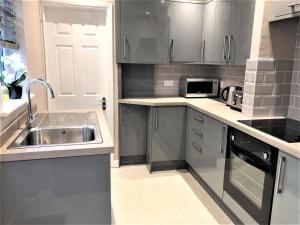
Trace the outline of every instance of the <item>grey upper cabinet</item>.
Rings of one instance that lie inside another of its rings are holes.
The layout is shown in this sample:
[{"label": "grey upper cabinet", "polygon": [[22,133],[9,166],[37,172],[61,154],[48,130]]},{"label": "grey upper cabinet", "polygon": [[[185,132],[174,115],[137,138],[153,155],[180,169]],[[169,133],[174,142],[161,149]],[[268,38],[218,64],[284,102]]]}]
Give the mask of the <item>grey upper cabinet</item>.
[{"label": "grey upper cabinet", "polygon": [[223,190],[223,184],[225,164],[226,141],[227,125],[223,124],[222,123],[194,110],[190,109],[188,111],[188,117],[186,151],[186,161],[193,169],[206,183],[220,198],[222,198]]},{"label": "grey upper cabinet", "polygon": [[273,204],[271,219],[271,224],[300,224],[300,181],[300,160],[282,152],[279,152],[279,158],[277,168],[277,174],[274,193]]},{"label": "grey upper cabinet", "polygon": [[169,48],[168,42],[169,38],[169,28],[168,9],[167,2],[156,0],[141,0],[137,1],[125,0],[118,0],[117,3],[118,25],[117,29],[118,35],[118,63],[148,63],[152,64],[157,63],[167,63],[169,60],[168,52]]},{"label": "grey upper cabinet", "polygon": [[214,37],[215,19],[216,1],[211,1],[203,5],[203,22],[202,43],[202,63],[214,63]]},{"label": "grey upper cabinet", "polygon": [[271,7],[272,7],[271,16],[270,20],[278,20],[292,17],[300,14],[300,1],[298,0],[272,0]]},{"label": "grey upper cabinet", "polygon": [[150,171],[153,171],[155,162],[157,164],[161,163],[162,167],[167,164],[176,166],[176,163],[180,161],[184,162],[185,154],[185,137],[186,115],[186,108],[182,106],[183,107],[150,107],[148,114],[148,130],[147,159]]},{"label": "grey upper cabinet", "polygon": [[169,51],[170,57],[170,62],[200,62],[202,57],[202,24],[203,4],[201,3],[178,2],[174,1],[170,1],[169,4],[169,11],[168,11],[170,19],[170,39],[169,43],[170,47]]},{"label": "grey upper cabinet", "polygon": [[213,64],[225,64],[242,65],[246,64],[246,60],[250,57],[250,53],[252,33],[255,5],[255,0],[214,0],[204,5],[203,20],[204,24],[203,27],[203,41],[205,42],[204,63]]},{"label": "grey upper cabinet", "polygon": [[250,58],[250,54],[252,37],[252,33],[253,23],[255,8],[255,0],[246,0],[242,1],[234,0],[231,5],[231,21],[229,39],[229,51],[227,56],[229,63],[236,65],[242,65],[246,63],[246,60]]},{"label": "grey upper cabinet", "polygon": [[214,56],[214,63],[223,64],[228,63],[227,57],[228,47],[228,40],[229,42],[228,36],[230,28],[231,10],[231,0],[214,0],[216,1],[215,6],[215,18],[214,39],[214,47],[213,52]]}]

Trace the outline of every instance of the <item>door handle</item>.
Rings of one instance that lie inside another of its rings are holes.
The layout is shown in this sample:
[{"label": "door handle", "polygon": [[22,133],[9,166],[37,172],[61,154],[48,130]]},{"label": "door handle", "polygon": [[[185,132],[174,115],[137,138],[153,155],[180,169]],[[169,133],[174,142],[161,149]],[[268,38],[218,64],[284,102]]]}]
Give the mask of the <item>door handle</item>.
[{"label": "door handle", "polygon": [[228,39],[228,48],[227,59],[229,63],[232,59],[232,54],[231,56],[232,48],[233,35],[230,35]]},{"label": "door handle", "polygon": [[205,43],[206,45],[205,40],[203,40],[202,47],[201,58],[202,56],[202,63],[206,62],[205,61]]},{"label": "door handle", "polygon": [[300,2],[296,2],[298,3],[291,4],[287,6],[290,7],[292,11],[292,13],[295,13],[295,6],[300,5]]},{"label": "door handle", "polygon": [[224,127],[222,127],[222,134],[221,139],[222,137],[220,152],[222,155],[224,152],[223,148],[224,146],[224,142],[225,132],[226,128]]},{"label": "door handle", "polygon": [[227,62],[226,49],[228,37],[227,34],[224,38],[223,43],[223,58],[225,61],[226,62]]},{"label": "door handle", "polygon": [[284,157],[280,157],[279,168],[279,173],[277,187],[277,193],[282,193],[283,189],[284,179],[285,172],[286,162],[286,158]]},{"label": "door handle", "polygon": [[170,61],[173,61],[174,57],[174,39],[171,39],[170,47],[169,52],[169,57]]},{"label": "door handle", "polygon": [[127,39],[125,34],[123,37],[123,58],[126,59],[127,59]]},{"label": "door handle", "polygon": [[158,116],[157,109],[155,109],[155,129],[158,129]]}]

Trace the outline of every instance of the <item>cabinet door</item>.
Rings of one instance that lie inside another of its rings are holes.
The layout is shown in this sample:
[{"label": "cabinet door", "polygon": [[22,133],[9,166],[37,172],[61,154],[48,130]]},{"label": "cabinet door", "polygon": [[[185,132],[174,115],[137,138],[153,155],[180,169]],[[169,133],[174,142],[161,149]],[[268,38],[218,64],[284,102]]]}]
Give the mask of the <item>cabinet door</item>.
[{"label": "cabinet door", "polygon": [[146,144],[147,126],[146,121],[147,117],[146,107],[142,106],[121,104],[120,107],[120,154],[121,158],[131,156],[146,156]]},{"label": "cabinet door", "polygon": [[170,28],[170,61],[185,62],[201,62],[202,46],[202,22],[203,4],[170,1],[169,6]]},{"label": "cabinet door", "polygon": [[271,224],[300,224],[300,170],[300,160],[290,156],[280,151],[277,169],[277,175],[275,184],[276,186],[274,192],[273,205],[271,219]]},{"label": "cabinet door", "polygon": [[216,2],[215,18],[214,47],[214,63],[223,64],[227,63],[228,37],[230,29],[231,7],[231,0],[215,0]]},{"label": "cabinet door", "polygon": [[216,1],[211,1],[205,4],[204,3],[203,14],[203,23],[202,44],[203,49],[202,56],[202,62],[205,63],[213,63],[214,61],[213,53],[214,51],[214,35],[215,29],[214,31],[215,25],[215,19]]},{"label": "cabinet door", "polygon": [[230,64],[239,65],[245,65],[247,60],[250,56],[251,43],[252,37],[252,32],[254,16],[255,6],[255,0],[242,0],[244,1],[237,0],[233,0],[231,7],[231,22],[229,42],[230,46],[228,58]]},{"label": "cabinet door", "polygon": [[186,118],[185,107],[154,107],[153,110],[152,130],[151,151],[151,162],[175,161],[180,160],[184,160],[184,156],[185,150],[184,146],[185,144],[185,132]]},{"label": "cabinet door", "polygon": [[166,2],[158,0],[119,0],[118,2],[120,23],[119,34],[119,45],[118,49],[119,53],[119,62],[126,63],[168,63],[168,36],[169,24],[167,8],[168,9]]},{"label": "cabinet door", "polygon": [[271,13],[272,17],[279,17],[287,15],[292,14],[292,7],[288,7],[292,4],[296,3],[295,0],[272,0],[271,7],[272,7],[272,11]]}]

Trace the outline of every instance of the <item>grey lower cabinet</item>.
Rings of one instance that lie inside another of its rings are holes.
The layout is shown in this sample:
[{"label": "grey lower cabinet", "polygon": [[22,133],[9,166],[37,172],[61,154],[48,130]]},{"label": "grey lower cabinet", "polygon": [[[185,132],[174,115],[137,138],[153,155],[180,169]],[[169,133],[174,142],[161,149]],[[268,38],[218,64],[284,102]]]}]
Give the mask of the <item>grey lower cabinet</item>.
[{"label": "grey lower cabinet", "polygon": [[169,57],[168,53],[169,47],[169,25],[167,1],[155,0],[117,0],[116,4],[117,18],[117,37],[118,41],[117,50],[117,61],[120,63],[147,63],[152,64],[169,62]]},{"label": "grey lower cabinet", "polygon": [[147,126],[146,122],[147,118],[147,107],[138,105],[120,104],[119,107],[119,135],[120,157],[120,165],[144,163],[146,162],[146,155],[147,133]]},{"label": "grey lower cabinet", "polygon": [[147,122],[148,126],[147,141],[147,165],[150,172],[157,170],[172,169],[185,168],[185,138],[186,116],[186,107],[182,106],[175,107],[171,106],[170,107],[162,106],[160,107],[152,107],[148,109],[148,113]]},{"label": "grey lower cabinet", "polygon": [[223,184],[225,165],[226,139],[227,129],[227,125],[226,125],[203,114],[192,109],[188,109],[187,128],[186,155],[186,161],[189,165],[200,177],[222,200],[223,188]]},{"label": "grey lower cabinet", "polygon": [[271,218],[271,224],[300,224],[300,170],[300,160],[282,152],[279,152],[277,170],[277,174],[275,186],[272,211]]},{"label": "grey lower cabinet", "polygon": [[271,11],[271,20],[278,20],[295,16],[296,16],[297,13],[299,16],[300,8],[300,1],[298,0],[272,0],[271,5],[272,10]]},{"label": "grey lower cabinet", "polygon": [[169,4],[168,12],[170,20],[170,61],[175,62],[200,62],[202,59],[203,50],[202,49],[202,28],[203,20],[202,16],[203,12],[203,5],[201,2],[197,3],[193,3],[176,1],[170,1]]},{"label": "grey lower cabinet", "polygon": [[32,224],[41,225],[41,224],[62,225],[87,224],[102,225],[111,225],[111,198],[110,165],[110,154],[98,155],[58,158],[8,162],[0,162],[0,225]]}]

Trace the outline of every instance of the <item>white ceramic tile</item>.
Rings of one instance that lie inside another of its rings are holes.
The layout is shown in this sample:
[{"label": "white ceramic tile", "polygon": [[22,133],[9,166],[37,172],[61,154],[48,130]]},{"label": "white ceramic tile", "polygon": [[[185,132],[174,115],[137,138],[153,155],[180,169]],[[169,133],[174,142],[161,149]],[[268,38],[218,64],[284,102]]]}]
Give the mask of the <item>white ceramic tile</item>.
[{"label": "white ceramic tile", "polygon": [[187,170],[177,170],[149,173],[145,165],[138,165],[136,166],[129,166],[112,169],[112,198],[113,224],[119,225],[124,224],[137,224],[141,225],[152,224],[159,225],[170,224],[174,225],[179,224],[233,224],[230,220],[191,175]]}]

